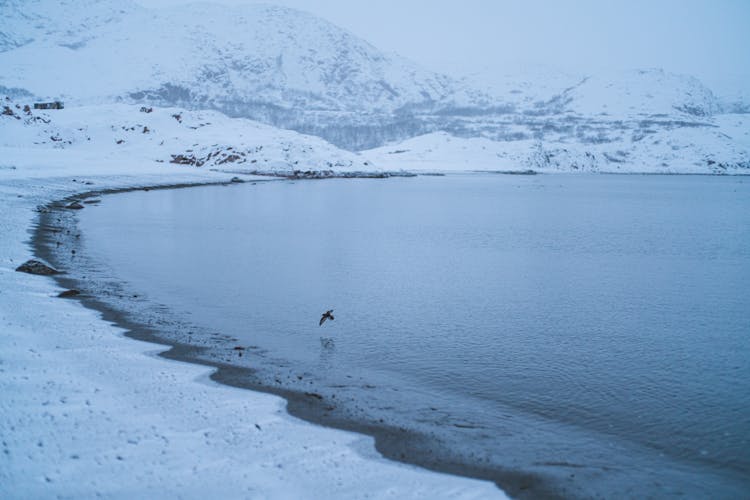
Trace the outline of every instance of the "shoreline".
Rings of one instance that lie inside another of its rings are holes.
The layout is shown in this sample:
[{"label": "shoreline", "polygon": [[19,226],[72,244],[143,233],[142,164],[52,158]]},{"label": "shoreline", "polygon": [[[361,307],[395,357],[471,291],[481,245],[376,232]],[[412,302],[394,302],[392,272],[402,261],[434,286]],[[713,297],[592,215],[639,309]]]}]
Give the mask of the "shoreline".
[{"label": "shoreline", "polygon": [[[430,471],[468,478],[490,481],[498,488],[498,493],[506,493],[514,498],[570,498],[571,491],[560,491],[538,474],[512,470],[501,470],[471,466],[455,461],[435,460],[431,448],[423,445],[430,438],[394,425],[365,422],[330,415],[326,408],[328,403],[318,394],[264,384],[253,375],[254,370],[226,363],[212,361],[197,355],[203,348],[173,340],[160,333],[159,328],[150,327],[127,312],[119,311],[99,297],[82,294],[70,298],[99,313],[104,321],[110,322],[125,330],[124,336],[132,339],[170,347],[157,355],[163,358],[213,368],[210,379],[226,386],[282,397],[286,403],[286,411],[292,416],[316,425],[366,435],[374,438],[375,448],[385,459],[422,468]],[[62,213],[66,215],[62,230],[71,232],[76,226],[76,211],[65,208],[71,201],[83,201],[100,196],[129,192],[209,186],[228,186],[238,181],[220,181],[200,183],[181,183],[92,190],[49,202],[40,214],[31,240],[35,256],[43,259],[56,267],[64,263],[48,240],[57,228],[52,218]],[[63,273],[51,277],[64,289],[85,289],[82,282]],[[270,182],[308,180],[303,178],[273,178],[259,180],[255,182]]]},{"label": "shoreline", "polygon": [[[256,391],[248,391],[217,383],[211,370],[194,363],[173,363],[166,344],[140,343],[95,310],[57,297],[60,282],[15,271],[16,266],[36,253],[34,240],[51,228],[41,222],[56,214],[42,208],[88,195],[134,190],[175,188],[211,184],[231,184],[230,174],[177,170],[156,165],[136,168],[116,163],[101,165],[86,162],[34,165],[29,173],[22,164],[0,179],[7,216],[0,224],[6,236],[0,243],[0,255],[5,263],[0,270],[6,276],[0,313],[4,326],[0,341],[0,372],[4,373],[0,385],[6,397],[0,407],[0,429],[4,436],[0,458],[0,493],[7,498],[102,495],[134,495],[160,491],[176,495],[220,494],[226,496],[384,498],[395,494],[408,498],[458,496],[467,498],[505,496],[494,484],[433,472],[389,461],[376,452],[371,437],[308,424],[289,416],[283,399]],[[91,190],[92,181],[103,188]]]},{"label": "shoreline", "polygon": [[[284,401],[281,410],[284,414],[304,420],[305,424],[314,423],[331,432],[350,431],[375,440],[371,447],[379,453],[378,458],[390,460],[394,464],[419,465],[421,473],[430,474],[434,472],[447,473],[461,480],[485,479],[493,482],[493,493],[502,496],[505,492],[519,498],[572,498],[586,496],[585,491],[575,488],[566,488],[554,474],[508,470],[498,470],[494,468],[470,467],[458,462],[430,461],[433,456],[428,444],[431,437],[394,426],[374,425],[367,422],[327,415],[325,411],[325,401],[317,394],[265,385],[252,377],[253,370],[200,357],[201,347],[187,343],[171,341],[159,335],[159,329],[137,321],[108,304],[100,297],[82,295],[74,298],[87,310],[95,312],[99,322],[118,333],[106,332],[113,337],[127,336],[126,342],[143,341],[152,347],[138,354],[150,359],[175,361],[195,367],[205,372],[204,378],[222,387],[243,389],[241,393],[278,396]],[[47,196],[43,203],[37,206],[26,227],[32,235],[29,243],[35,255],[56,265],[55,248],[45,244],[45,240],[76,227],[76,225],[56,226],[54,217],[64,213],[68,221],[76,221],[78,211],[64,208],[72,200],[82,201],[106,194],[207,186],[229,186],[237,184],[226,175],[224,180],[207,180],[215,174],[204,175],[206,179],[187,182],[148,184],[136,181],[125,187],[108,187],[62,193],[57,196]],[[69,288],[77,288],[78,280],[65,274],[54,276],[56,284]],[[284,180],[265,178],[246,182],[268,182]],[[551,467],[571,467],[566,463],[547,463]],[[70,239],[75,241],[75,231],[71,231]],[[418,449],[418,456],[409,455]],[[65,302],[55,297],[52,301]]]}]

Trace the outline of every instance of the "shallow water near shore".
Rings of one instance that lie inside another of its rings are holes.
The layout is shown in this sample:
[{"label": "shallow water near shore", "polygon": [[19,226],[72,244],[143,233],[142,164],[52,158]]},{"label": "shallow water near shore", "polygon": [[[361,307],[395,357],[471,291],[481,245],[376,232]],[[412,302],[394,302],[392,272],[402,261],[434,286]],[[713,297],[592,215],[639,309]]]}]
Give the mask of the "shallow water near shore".
[{"label": "shallow water near shore", "polygon": [[[129,193],[108,196],[77,214],[81,235],[75,264],[111,306],[128,310],[175,341],[201,347],[197,356],[222,364],[249,368],[259,384],[309,395],[323,419],[360,421],[420,436],[421,458],[409,458],[410,446],[401,450],[405,460],[442,462],[491,470],[519,471],[547,479],[553,493],[568,496],[735,496],[750,489],[750,314],[750,186],[745,178],[662,176],[507,176],[478,174],[402,179],[277,182]],[[318,327],[321,312],[333,308],[336,319]],[[117,292],[105,288],[118,282]]]}]

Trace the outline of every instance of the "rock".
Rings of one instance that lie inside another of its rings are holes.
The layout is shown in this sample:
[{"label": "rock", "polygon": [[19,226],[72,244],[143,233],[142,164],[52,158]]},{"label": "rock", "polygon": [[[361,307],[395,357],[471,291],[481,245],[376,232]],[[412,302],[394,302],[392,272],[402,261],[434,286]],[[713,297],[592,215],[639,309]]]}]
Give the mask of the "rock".
[{"label": "rock", "polygon": [[38,260],[33,259],[29,260],[17,268],[16,267],[16,271],[21,272],[38,275],[44,275],[46,276],[51,275],[58,274],[61,272],[52,268],[46,264]]},{"label": "rock", "polygon": [[191,154],[187,155],[180,154],[176,155],[171,155],[172,159],[170,163],[185,165],[192,165],[200,167],[204,164],[204,161],[198,158]]},{"label": "rock", "polygon": [[58,297],[63,298],[72,297],[76,296],[80,294],[80,291],[75,289],[71,289],[62,292],[58,294]]},{"label": "rock", "polygon": [[216,163],[220,165],[221,164],[237,162],[237,161],[243,159],[241,158],[243,157],[238,154],[232,154],[228,155],[222,159],[218,160]]},{"label": "rock", "polygon": [[236,176],[231,178],[230,182],[235,183],[243,183],[244,181],[238,177],[237,178]]},{"label": "rock", "polygon": [[84,207],[81,203],[77,201],[73,201],[64,208],[78,210],[85,208]]}]

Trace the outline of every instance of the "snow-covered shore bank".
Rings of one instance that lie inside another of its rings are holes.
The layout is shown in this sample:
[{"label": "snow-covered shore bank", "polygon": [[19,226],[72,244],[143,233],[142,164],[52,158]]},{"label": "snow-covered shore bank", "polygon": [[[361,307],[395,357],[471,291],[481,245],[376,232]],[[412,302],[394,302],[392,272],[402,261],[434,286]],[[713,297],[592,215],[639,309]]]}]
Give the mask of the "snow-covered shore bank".
[{"label": "snow-covered shore bank", "polygon": [[436,473],[384,460],[376,453],[370,437],[315,426],[288,416],[282,398],[219,385],[208,378],[212,369],[158,358],[163,346],[126,339],[124,330],[102,320],[98,312],[83,307],[78,301],[56,298],[61,290],[52,279],[15,272],[15,268],[34,254],[29,240],[39,206],[84,191],[135,186],[229,181],[231,174],[172,165],[125,154],[112,155],[96,149],[4,148],[0,170],[0,232],[0,271],[3,285],[0,291],[0,390],[3,396],[0,406],[0,494],[3,498],[104,497],[192,497],[212,495],[231,498],[350,498],[373,497],[468,498],[505,497],[494,484]]}]

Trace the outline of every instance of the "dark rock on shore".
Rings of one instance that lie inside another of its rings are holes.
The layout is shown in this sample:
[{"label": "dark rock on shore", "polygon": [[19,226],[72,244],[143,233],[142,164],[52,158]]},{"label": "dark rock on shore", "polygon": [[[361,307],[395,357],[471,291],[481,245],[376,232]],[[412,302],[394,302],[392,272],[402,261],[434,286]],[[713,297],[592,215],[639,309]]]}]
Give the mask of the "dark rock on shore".
[{"label": "dark rock on shore", "polygon": [[62,292],[58,294],[58,297],[62,298],[73,297],[79,295],[80,295],[80,291],[75,289],[71,289]]},{"label": "dark rock on shore", "polygon": [[509,175],[536,175],[538,174],[535,170],[529,169],[525,170],[522,170],[518,171],[514,170],[506,171],[501,171],[498,173]]},{"label": "dark rock on shore", "polygon": [[43,275],[47,276],[56,274],[60,274],[60,272],[52,268],[46,264],[38,260],[33,259],[29,260],[17,268],[16,267],[16,271],[21,272],[38,275]]},{"label": "dark rock on shore", "polygon": [[532,169],[525,170],[477,170],[474,172],[494,174],[509,175],[537,175],[540,173]]},{"label": "dark rock on shore", "polygon": [[242,183],[245,181],[241,179],[240,178],[235,176],[231,178],[230,182],[235,183]]},{"label": "dark rock on shore", "polygon": [[416,177],[417,174],[405,171],[347,171],[339,172],[332,170],[294,170],[290,172],[282,170],[277,171],[275,170],[253,170],[246,173],[253,175],[279,177],[293,180],[312,179],[356,178],[383,179],[394,177]]}]

